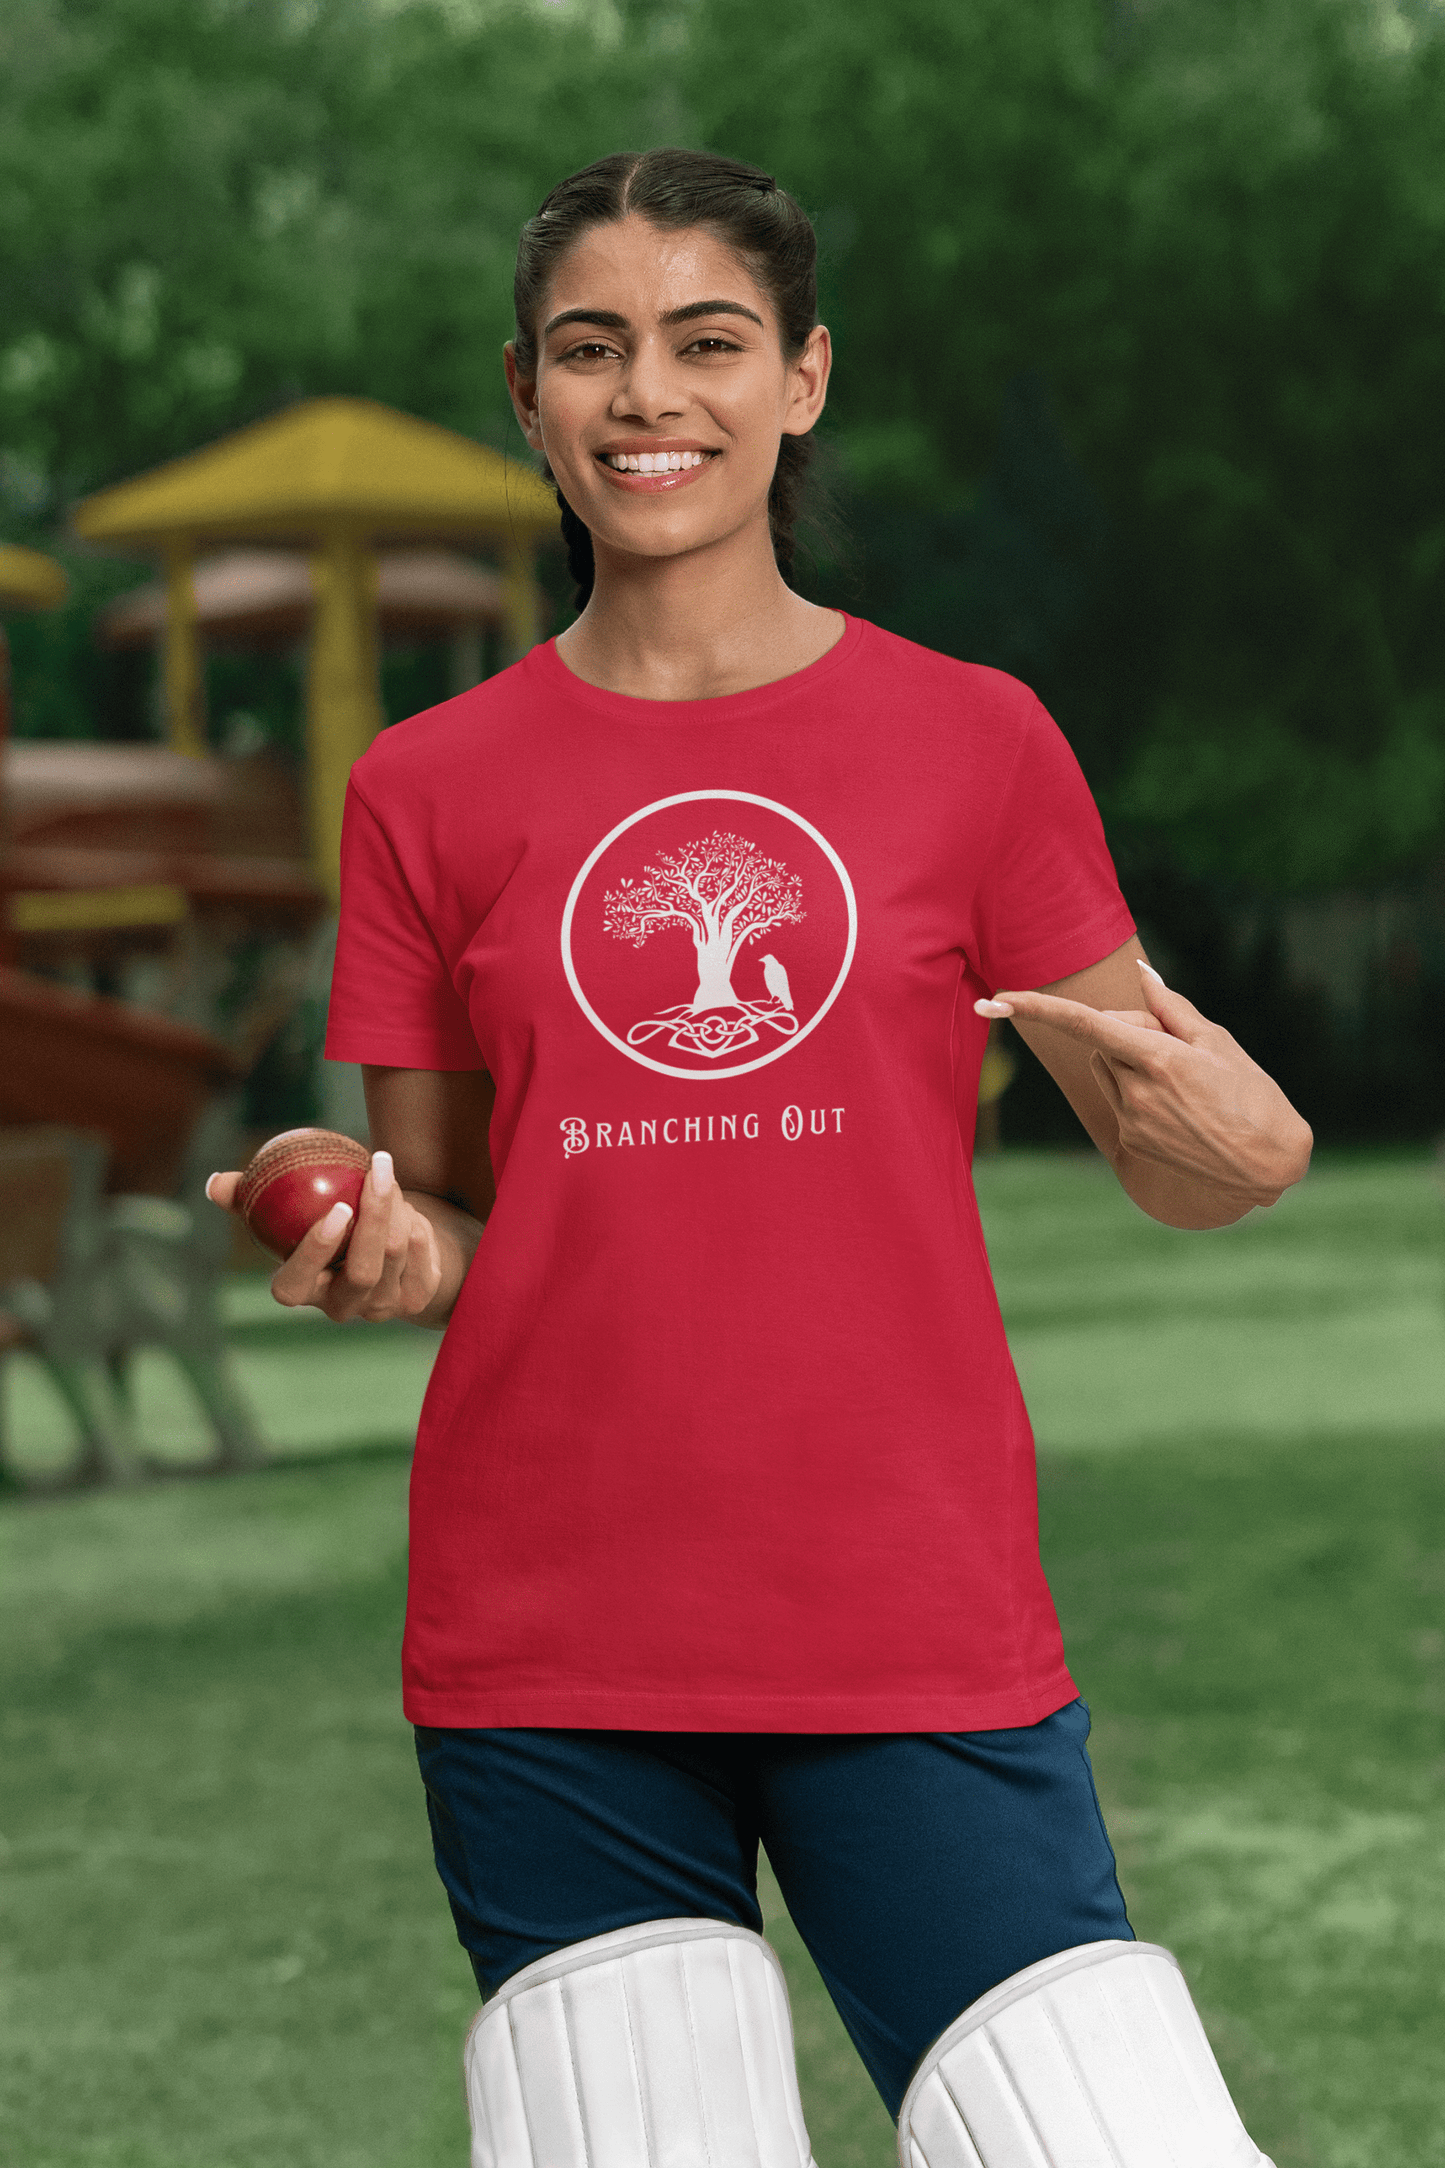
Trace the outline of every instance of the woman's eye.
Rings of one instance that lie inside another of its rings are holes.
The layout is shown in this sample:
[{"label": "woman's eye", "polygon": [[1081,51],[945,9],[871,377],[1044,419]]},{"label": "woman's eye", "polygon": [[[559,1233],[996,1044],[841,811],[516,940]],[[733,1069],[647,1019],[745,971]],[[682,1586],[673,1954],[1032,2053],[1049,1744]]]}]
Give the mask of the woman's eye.
[{"label": "woman's eye", "polygon": [[588,360],[599,357],[607,357],[613,355],[614,349],[602,342],[582,342],[567,351],[563,356],[563,360],[583,359]]},{"label": "woman's eye", "polygon": [[719,336],[703,337],[693,342],[685,351],[692,352],[734,352],[739,350],[734,342]]}]

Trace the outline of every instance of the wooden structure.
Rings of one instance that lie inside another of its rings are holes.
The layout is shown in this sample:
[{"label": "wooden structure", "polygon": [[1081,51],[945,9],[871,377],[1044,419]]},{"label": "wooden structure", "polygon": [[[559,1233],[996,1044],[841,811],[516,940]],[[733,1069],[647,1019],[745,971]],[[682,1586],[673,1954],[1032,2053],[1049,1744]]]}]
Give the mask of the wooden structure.
[{"label": "wooden structure", "polygon": [[177,926],[193,911],[230,913],[251,928],[301,934],[326,910],[326,899],[312,877],[303,807],[290,770],[278,759],[188,758],[158,746],[19,740],[0,751],[0,795],[7,835],[0,867],[11,958],[43,966],[62,953],[104,954],[126,929]]},{"label": "wooden structure", "polygon": [[[67,1408],[81,1444],[75,1474],[82,1481],[129,1481],[138,1470],[122,1402],[109,1366],[100,1311],[102,1189],[106,1155],[102,1140],[49,1125],[17,1130],[0,1130],[0,1359],[22,1349],[39,1359]],[[4,1434],[0,1431],[0,1470],[9,1475]]]},{"label": "wooden structure", "polygon": [[[191,1135],[180,1199],[104,1194],[108,1152],[102,1137],[55,1125],[0,1129],[0,1359],[23,1349],[41,1363],[72,1417],[80,1448],[68,1478],[83,1482],[132,1481],[146,1470],[145,1454],[132,1424],[127,1387],[128,1360],[141,1347],[162,1348],[184,1373],[208,1419],[214,1441],[211,1468],[254,1466],[265,1454],[251,1411],[234,1377],[215,1294],[230,1239],[228,1221],[203,1202],[201,1169],[223,1144],[229,1112],[217,1101]],[[0,1429],[0,1473],[6,1457]]]},{"label": "wooden structure", "polygon": [[80,1477],[126,1479],[144,1466],[121,1386],[129,1357],[138,1346],[163,1347],[187,1377],[213,1429],[216,1467],[249,1464],[263,1452],[253,1419],[230,1371],[217,1295],[232,1247],[232,1223],[203,1201],[204,1174],[233,1158],[239,1084],[261,1047],[295,1006],[302,938],[326,910],[305,856],[305,820],[292,777],[282,762],[188,759],[162,747],[21,741],[4,748],[3,779],[9,840],[1,865],[11,943],[28,962],[50,969],[111,964],[139,949],[199,943],[204,968],[236,937],[268,930],[281,938],[224,1039],[162,1013],[58,985],[34,972],[0,968],[0,1119],[9,1136],[0,1158],[0,1218],[15,1192],[19,1249],[0,1240],[0,1352],[23,1346],[45,1365],[81,1434]]},{"label": "wooden structure", "polygon": [[347,774],[382,722],[377,683],[377,547],[384,543],[490,542],[501,554],[508,659],[524,653],[538,637],[538,597],[532,564],[538,541],[559,531],[555,499],[533,470],[466,438],[363,399],[311,399],[186,457],[88,498],[75,511],[78,534],[106,548],[159,552],[166,565],[167,607],[164,670],[170,746],[187,755],[203,751],[199,629],[193,566],[198,548],[231,542],[303,545],[309,553],[314,609],[308,659],[307,723],[312,860],[317,879],[334,899],[338,889],[340,821]]},{"label": "wooden structure", "polygon": [[[286,648],[305,642],[310,633],[316,600],[309,563],[303,553],[277,550],[238,550],[196,562],[193,579],[198,630],[207,650]],[[377,623],[382,644],[448,637],[456,647],[480,649],[481,634],[506,623],[506,591],[501,576],[446,550],[385,550],[377,554]],[[169,593],[159,581],[123,593],[98,614],[95,630],[101,645],[122,649],[164,644]],[[481,675],[479,652],[475,669],[455,668],[453,676],[474,684]]]},{"label": "wooden structure", "polygon": [[216,1091],[237,1085],[245,1066],[243,1058],[222,1040],[151,1011],[61,987],[28,973],[0,969],[0,1123],[57,1123],[104,1137],[109,1147],[108,1188],[166,1196],[175,1193],[191,1134]]},{"label": "wooden structure", "polygon": [[144,1471],[144,1455],[131,1423],[125,1389],[127,1364],[139,1347],[163,1348],[186,1376],[210,1424],[217,1469],[254,1464],[265,1451],[253,1417],[233,1375],[218,1299],[232,1246],[232,1222],[204,1200],[205,1174],[233,1157],[239,1087],[249,1056],[225,1041],[158,1013],[62,987],[28,973],[0,968],[0,1357],[21,1347],[40,1359],[69,1409],[81,1442],[76,1474],[81,1480],[128,1480]]},{"label": "wooden structure", "polygon": [[[12,741],[0,743],[0,901],[6,950],[0,992],[0,1357],[23,1348],[43,1365],[70,1412],[81,1443],[73,1474],[83,1480],[126,1480],[142,1472],[145,1460],[131,1423],[123,1381],[136,1348],[162,1347],[186,1375],[212,1427],[216,1468],[252,1464],[264,1449],[226,1352],[217,1292],[233,1242],[230,1221],[203,1201],[204,1173],[231,1158],[240,1079],[297,994],[283,969],[264,979],[228,1041],[164,1014],[81,992],[8,965],[17,955],[46,968],[106,962],[112,951],[171,939],[210,918],[216,942],[271,929],[282,957],[326,910],[311,874],[303,808],[289,772],[281,762],[197,760],[154,746]],[[65,573],[35,552],[0,550],[0,606],[54,606],[65,598]]]}]

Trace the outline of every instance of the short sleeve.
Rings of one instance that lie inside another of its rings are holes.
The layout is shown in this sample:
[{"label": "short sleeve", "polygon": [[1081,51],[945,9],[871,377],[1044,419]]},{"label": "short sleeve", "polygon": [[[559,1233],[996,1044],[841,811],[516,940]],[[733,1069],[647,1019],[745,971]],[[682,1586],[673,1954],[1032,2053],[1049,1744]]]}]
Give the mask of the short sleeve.
[{"label": "short sleeve", "polygon": [[390,837],[353,783],[348,787],[341,845],[341,903],[325,1052],[331,1060],[435,1070],[475,1070],[484,1067],[467,1012]]},{"label": "short sleeve", "polygon": [[1135,932],[1135,923],[1121,893],[1097,808],[1074,754],[1052,718],[1036,701],[1007,784],[972,912],[976,951],[972,960],[989,990],[1043,986],[1091,966],[1116,950]]}]

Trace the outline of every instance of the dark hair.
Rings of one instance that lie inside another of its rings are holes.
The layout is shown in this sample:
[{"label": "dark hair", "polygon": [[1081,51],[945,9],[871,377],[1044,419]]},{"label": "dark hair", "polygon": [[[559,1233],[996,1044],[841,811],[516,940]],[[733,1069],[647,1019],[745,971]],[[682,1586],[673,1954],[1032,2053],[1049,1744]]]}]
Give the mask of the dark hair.
[{"label": "dark hair", "polygon": [[[514,284],[516,366],[524,378],[536,376],[537,358],[536,322],[549,281],[558,260],[589,228],[639,214],[661,229],[710,228],[742,257],[775,309],[785,358],[797,360],[816,322],[816,242],[812,226],[798,203],[759,168],[705,153],[669,148],[609,156],[556,185],[521,231]],[[808,436],[784,435],[767,503],[775,558],[785,579],[792,573],[795,551],[794,531],[813,447]],[[591,533],[558,490],[563,533],[579,611],[591,595],[595,570]]]}]

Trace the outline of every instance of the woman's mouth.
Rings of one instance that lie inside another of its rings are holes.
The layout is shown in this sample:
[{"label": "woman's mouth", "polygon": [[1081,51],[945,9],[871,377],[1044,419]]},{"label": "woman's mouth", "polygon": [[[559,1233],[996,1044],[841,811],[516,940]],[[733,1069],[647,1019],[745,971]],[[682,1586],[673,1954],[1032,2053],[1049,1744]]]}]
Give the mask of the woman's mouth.
[{"label": "woman's mouth", "polygon": [[700,466],[714,454],[699,450],[629,453],[604,453],[599,456],[604,464],[614,471],[648,475],[679,472]]},{"label": "woman's mouth", "polygon": [[650,494],[669,493],[692,485],[719,456],[718,452],[696,447],[683,449],[660,449],[656,451],[611,451],[597,454],[597,461],[611,486],[627,494]]}]

